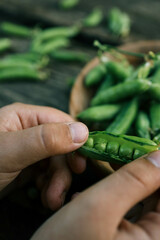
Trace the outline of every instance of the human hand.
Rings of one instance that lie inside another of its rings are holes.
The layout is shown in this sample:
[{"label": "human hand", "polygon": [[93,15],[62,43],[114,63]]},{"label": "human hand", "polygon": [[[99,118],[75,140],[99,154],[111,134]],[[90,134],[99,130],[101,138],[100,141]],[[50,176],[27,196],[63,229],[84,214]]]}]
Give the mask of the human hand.
[{"label": "human hand", "polygon": [[82,193],[72,201],[60,210],[47,221],[34,235],[30,240],[52,240],[50,239],[59,240],[106,240],[160,240],[160,199],[157,206],[157,207],[143,216],[134,224],[124,219],[125,214],[136,204],[143,199],[147,197],[157,190],[160,186],[160,151],[151,153],[147,156],[142,157],[124,166],[114,173]]},{"label": "human hand", "polygon": [[[21,104],[22,103],[17,103],[1,108],[0,111],[0,190],[4,189],[9,183],[13,181],[22,170],[28,166],[33,164],[43,159],[49,162],[46,158],[57,155],[68,153],[77,149],[85,142],[88,136],[88,129],[84,124],[78,123],[74,123],[72,118],[68,115],[58,110],[52,108]],[[52,160],[49,161],[54,171],[52,178],[50,183],[47,188],[54,189],[56,193],[59,186],[58,185],[58,181],[60,184],[60,188],[58,193],[53,196],[53,194],[50,190],[47,198],[51,199],[50,204],[53,208],[57,208],[60,204],[59,196],[65,188],[70,185],[71,175],[69,168],[64,160],[56,161]],[[85,162],[79,157],[77,160],[77,169],[73,167],[76,171],[82,171],[85,167]],[[61,177],[61,179],[57,173],[57,169]],[[59,201],[54,204],[53,201],[55,201]],[[46,187],[43,192],[47,191]]]}]

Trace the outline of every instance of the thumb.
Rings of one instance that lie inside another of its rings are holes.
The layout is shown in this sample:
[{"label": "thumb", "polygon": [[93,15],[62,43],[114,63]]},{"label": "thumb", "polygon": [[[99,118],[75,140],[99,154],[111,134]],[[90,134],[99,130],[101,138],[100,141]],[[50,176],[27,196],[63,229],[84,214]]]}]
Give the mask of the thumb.
[{"label": "thumb", "polygon": [[[96,204],[101,206],[101,213],[103,217],[107,221],[109,213],[110,216],[110,221],[117,226],[118,226],[121,220],[126,213],[137,203],[150,195],[157,190],[160,186],[160,151],[156,151],[151,153],[136,160],[126,165],[119,169],[119,170],[100,182],[95,186],[90,189],[90,198],[94,200]],[[109,211],[108,215],[106,211]]]},{"label": "thumb", "polygon": [[31,128],[20,131],[15,132],[1,133],[0,136],[0,168],[2,172],[10,171],[11,172],[21,170],[26,167],[43,159],[55,155],[68,153],[75,150],[81,146],[87,140],[88,134],[88,129],[84,124],[76,122],[71,123],[52,123],[41,125]]}]

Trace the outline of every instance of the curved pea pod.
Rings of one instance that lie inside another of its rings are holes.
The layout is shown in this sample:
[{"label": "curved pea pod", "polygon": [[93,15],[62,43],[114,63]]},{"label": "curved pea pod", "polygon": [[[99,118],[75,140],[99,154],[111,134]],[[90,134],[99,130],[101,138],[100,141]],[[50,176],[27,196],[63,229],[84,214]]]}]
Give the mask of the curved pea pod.
[{"label": "curved pea pod", "polygon": [[149,92],[150,96],[153,100],[160,101],[160,84],[158,83],[152,83],[151,88],[150,86]]},{"label": "curved pea pod", "polygon": [[144,138],[151,139],[150,132],[151,127],[150,125],[150,121],[148,115],[144,112],[141,111],[141,113],[140,111],[136,120],[136,131],[138,136]]},{"label": "curved pea pod", "polygon": [[141,79],[138,79],[126,82],[120,83],[105,90],[101,92],[92,99],[91,104],[92,106],[96,105],[100,105],[108,103],[114,103],[127,98],[131,98],[146,91],[150,88],[151,84],[150,81]]},{"label": "curved pea pod", "polygon": [[156,135],[153,139],[154,142],[159,145],[160,143],[160,133]]},{"label": "curved pea pod", "polygon": [[91,107],[85,110],[79,114],[78,114],[77,118],[85,122],[87,121],[92,122],[97,122],[111,119],[120,111],[121,107],[121,105],[111,104],[107,104],[109,105],[105,105],[99,106]]},{"label": "curved pea pod", "polygon": [[0,39],[0,53],[5,51],[11,48],[12,44],[11,40],[7,38],[3,38],[5,39]]},{"label": "curved pea pod", "polygon": [[60,8],[65,9],[71,9],[75,7],[77,4],[78,6],[79,0],[61,0],[59,3]]},{"label": "curved pea pod", "polygon": [[121,135],[117,135],[109,133],[108,133],[104,131],[100,132],[90,132],[87,142],[77,151],[84,156],[94,159],[105,161],[112,163],[125,164],[130,162],[150,152],[155,151],[159,149],[158,145],[154,142],[148,139],[133,136]]},{"label": "curved pea pod", "polygon": [[56,60],[68,62],[80,62],[84,63],[88,61],[89,60],[89,56],[87,54],[78,52],[75,52],[67,50],[57,50],[53,51],[50,55],[50,57]]},{"label": "curved pea pod", "polygon": [[85,78],[85,84],[88,88],[89,87],[96,85],[102,81],[105,76],[107,72],[107,70],[105,64],[102,64],[102,63],[98,65],[94,68],[90,70],[90,71]]},{"label": "curved pea pod", "polygon": [[136,116],[138,108],[138,101],[137,99],[133,99],[133,100],[129,102],[124,105],[119,113],[113,122],[107,127],[106,131],[110,133],[117,134],[126,134],[129,129],[131,126]]},{"label": "curved pea pod", "polygon": [[110,61],[107,64],[107,69],[110,74],[112,74],[113,77],[120,81],[122,81],[129,77],[133,71],[133,67],[129,66],[131,65],[126,66],[122,63],[118,62]]},{"label": "curved pea pod", "polygon": [[27,38],[32,36],[32,32],[34,32],[29,28],[25,26],[20,25],[11,23],[9,22],[4,22],[0,24],[0,28],[3,32],[8,34],[11,35],[20,37]]},{"label": "curved pea pod", "polygon": [[118,36],[126,37],[130,32],[131,23],[130,20],[129,16],[125,13],[121,11],[121,10],[117,8],[113,8],[113,10],[112,8],[109,14],[108,23],[109,30],[114,34]]},{"label": "curved pea pod", "polygon": [[95,8],[90,14],[90,15],[83,20],[83,25],[87,27],[94,27],[99,25],[103,19],[103,14],[100,8]]},{"label": "curved pea pod", "polygon": [[153,101],[150,107],[150,112],[151,128],[152,130],[154,135],[157,134],[157,133],[160,129],[160,103],[154,102]]},{"label": "curved pea pod", "polygon": [[70,40],[66,38],[56,38],[54,39],[42,44],[39,48],[37,48],[36,52],[37,52],[43,55],[49,54],[53,51],[64,47],[68,47],[70,44]]},{"label": "curved pea pod", "polygon": [[109,87],[113,86],[114,82],[114,80],[112,76],[108,74],[107,74],[104,80],[100,85],[96,93],[96,95],[100,93],[102,91],[109,88]]}]

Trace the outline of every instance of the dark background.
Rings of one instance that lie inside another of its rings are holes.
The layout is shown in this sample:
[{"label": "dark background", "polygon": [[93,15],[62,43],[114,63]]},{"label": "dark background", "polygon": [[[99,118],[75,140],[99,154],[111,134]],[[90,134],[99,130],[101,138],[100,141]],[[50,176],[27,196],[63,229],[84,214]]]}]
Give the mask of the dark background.
[{"label": "dark background", "polygon": [[[98,39],[104,42],[115,45],[119,45],[128,42],[134,42],[140,40],[160,39],[160,4],[159,0],[97,0],[81,0],[79,5],[72,10],[63,11],[58,8],[58,1],[48,0],[0,0],[0,21],[8,20],[16,23],[23,24],[32,27],[36,25],[44,28],[54,26],[60,26],[71,25],[83,18],[97,5],[101,7],[106,17],[111,7],[116,6],[125,11],[130,15],[132,22],[132,27],[130,36],[125,39],[120,39],[116,38],[109,33],[106,26],[105,19],[99,27],[93,28],[83,29],[80,35],[73,40],[72,44],[72,48],[79,51],[86,52],[92,57],[96,55],[96,51],[92,45],[94,39]],[[31,104],[51,106],[62,110],[68,113],[68,106],[70,90],[68,83],[68,78],[75,78],[83,66],[82,64],[69,64],[56,62],[52,62],[48,67],[51,73],[50,79],[45,83],[18,82],[1,84],[0,89],[0,107],[13,102],[22,102]],[[35,230],[52,212],[46,210],[41,206],[39,194],[34,187],[34,183],[31,182],[11,193],[0,201],[0,240],[27,240]],[[74,176],[74,180],[72,185],[71,192],[77,191],[81,191],[85,186],[84,182],[91,183],[95,180],[88,172],[79,177]],[[29,47],[29,41],[16,38],[12,38],[14,41],[14,52],[25,52]],[[88,181],[88,174],[90,177]]]}]

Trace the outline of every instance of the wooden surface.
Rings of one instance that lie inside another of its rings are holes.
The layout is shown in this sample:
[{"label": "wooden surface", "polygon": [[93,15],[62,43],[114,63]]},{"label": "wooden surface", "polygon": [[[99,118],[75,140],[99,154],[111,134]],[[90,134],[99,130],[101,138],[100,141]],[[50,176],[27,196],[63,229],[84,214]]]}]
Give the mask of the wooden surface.
[{"label": "wooden surface", "polygon": [[[57,1],[49,0],[0,0],[0,21],[9,20],[30,26],[34,26],[36,24],[45,27],[56,25],[70,25],[86,16],[95,5],[101,6],[106,16],[110,8],[116,5],[130,14],[132,21],[132,31],[130,37],[124,40],[116,39],[110,35],[105,26],[106,26],[104,21],[99,27],[91,29],[83,29],[82,33],[73,41],[73,49],[89,53],[92,58],[96,55],[96,51],[91,44],[95,38],[100,39],[108,43],[119,44],[123,42],[127,42],[150,39],[160,39],[160,33],[159,29],[160,23],[160,16],[159,14],[160,4],[159,0],[136,0],[132,1],[126,0],[93,0],[91,1],[81,0],[79,5],[73,10],[65,12],[66,11],[60,11],[57,6]],[[51,75],[47,82],[42,84],[38,83],[20,82],[0,84],[0,107],[16,101],[33,104],[42,105],[46,105],[58,108],[66,112],[68,111],[68,106],[70,91],[67,82],[67,78],[75,78],[84,65],[74,64],[68,64],[56,62],[52,62],[49,67]],[[0,201],[0,240],[27,240],[32,233],[39,225],[50,213],[42,212],[38,210],[42,207],[37,207],[37,203],[33,200],[28,205],[28,198],[26,193],[31,186],[26,186],[26,188],[22,190],[18,190],[5,199]],[[81,184],[81,182],[88,182],[88,186],[96,180],[92,177],[88,178],[88,174],[86,173],[80,177],[74,176],[74,179],[72,187],[72,192],[76,191],[80,191],[86,186]],[[25,40],[14,39],[14,52],[22,52],[29,49],[29,42]]]}]

